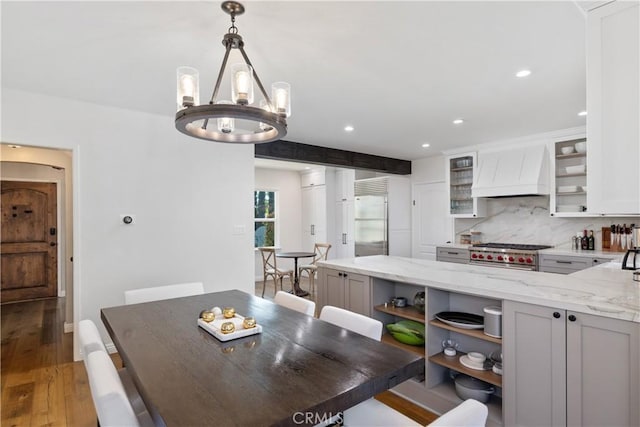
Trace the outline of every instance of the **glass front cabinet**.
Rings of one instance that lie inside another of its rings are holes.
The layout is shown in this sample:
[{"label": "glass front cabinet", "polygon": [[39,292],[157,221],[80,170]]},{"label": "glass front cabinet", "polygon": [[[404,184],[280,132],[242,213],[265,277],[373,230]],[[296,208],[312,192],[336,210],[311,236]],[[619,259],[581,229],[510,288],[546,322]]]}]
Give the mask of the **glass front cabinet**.
[{"label": "glass front cabinet", "polygon": [[587,153],[586,138],[555,142],[551,151],[553,158],[553,166],[552,185],[550,201],[550,211],[552,216],[565,216],[572,217],[588,215],[587,192],[587,187],[586,183],[587,177],[586,163]]},{"label": "glass front cabinet", "polygon": [[474,152],[447,157],[446,168],[447,185],[449,194],[449,214],[454,217],[467,218],[482,217],[486,215],[486,200],[482,198],[473,198],[471,195],[471,188],[476,174],[477,160],[477,154]]}]

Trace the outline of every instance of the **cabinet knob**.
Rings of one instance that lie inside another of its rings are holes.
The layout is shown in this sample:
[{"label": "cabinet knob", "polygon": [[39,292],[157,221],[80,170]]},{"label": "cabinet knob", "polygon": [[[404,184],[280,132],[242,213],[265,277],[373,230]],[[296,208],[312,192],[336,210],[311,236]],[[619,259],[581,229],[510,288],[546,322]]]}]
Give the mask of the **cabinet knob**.
[{"label": "cabinet knob", "polygon": [[344,275],[342,274],[344,273],[340,272],[338,273],[339,277],[342,277]]},{"label": "cabinet knob", "polygon": [[343,276],[346,277],[348,276],[347,273],[344,273]]},{"label": "cabinet knob", "polygon": [[575,315],[569,315],[568,317],[569,321],[573,322],[577,320]]},{"label": "cabinet knob", "polygon": [[558,312],[554,312],[553,315],[553,317],[557,319],[561,317],[561,314]]}]

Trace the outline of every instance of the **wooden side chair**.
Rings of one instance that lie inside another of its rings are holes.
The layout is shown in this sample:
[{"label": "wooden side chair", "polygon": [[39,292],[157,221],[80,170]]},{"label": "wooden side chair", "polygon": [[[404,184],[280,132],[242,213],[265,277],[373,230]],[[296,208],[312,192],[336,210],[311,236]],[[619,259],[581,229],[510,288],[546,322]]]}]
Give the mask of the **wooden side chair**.
[{"label": "wooden side chair", "polygon": [[263,286],[262,297],[264,297],[264,293],[265,291],[267,278],[270,277],[274,280],[274,296],[277,289],[277,281],[280,280],[280,287],[282,291],[282,287],[283,278],[287,276],[293,287],[293,270],[282,270],[277,268],[277,261],[275,248],[259,247],[263,262]]},{"label": "wooden side chair", "polygon": [[313,295],[314,291],[314,282],[317,271],[317,262],[321,260],[326,260],[330,249],[332,244],[324,243],[316,243],[314,246],[315,255],[311,263],[312,264],[302,265],[299,268],[299,278],[302,278],[302,274],[306,273],[309,278],[309,290]]}]

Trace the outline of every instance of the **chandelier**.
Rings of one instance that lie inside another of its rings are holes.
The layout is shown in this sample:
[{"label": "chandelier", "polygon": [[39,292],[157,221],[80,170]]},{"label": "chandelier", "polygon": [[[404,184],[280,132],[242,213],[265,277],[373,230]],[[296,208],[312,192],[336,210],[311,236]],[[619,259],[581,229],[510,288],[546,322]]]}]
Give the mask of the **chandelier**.
[{"label": "chandelier", "polygon": [[[235,17],[244,13],[244,5],[234,1],[224,1],[221,6],[224,11],[231,16],[231,26],[223,38],[222,43],[226,50],[210,101],[206,104],[200,106],[199,97],[199,71],[190,67],[178,67],[177,72],[177,112],[175,118],[175,127],[182,133],[197,138],[216,142],[253,144],[270,142],[284,137],[288,131],[286,119],[291,114],[290,97],[290,84],[283,82],[273,83],[271,87],[271,98],[267,93],[244,49],[244,43],[235,24]],[[230,65],[231,85],[231,101],[218,99],[220,87],[230,53],[232,49],[238,49],[245,62]],[[253,82],[258,86],[263,99],[255,106]]]}]

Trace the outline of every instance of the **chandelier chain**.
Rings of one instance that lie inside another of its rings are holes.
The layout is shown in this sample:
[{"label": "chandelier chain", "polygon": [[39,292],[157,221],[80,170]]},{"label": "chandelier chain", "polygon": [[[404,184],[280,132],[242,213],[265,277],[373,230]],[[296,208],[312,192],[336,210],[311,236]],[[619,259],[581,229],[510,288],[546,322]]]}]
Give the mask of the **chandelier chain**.
[{"label": "chandelier chain", "polygon": [[230,28],[229,26],[228,33],[234,34],[238,34],[238,29],[235,25],[235,13],[231,13],[231,22],[232,24]]}]

